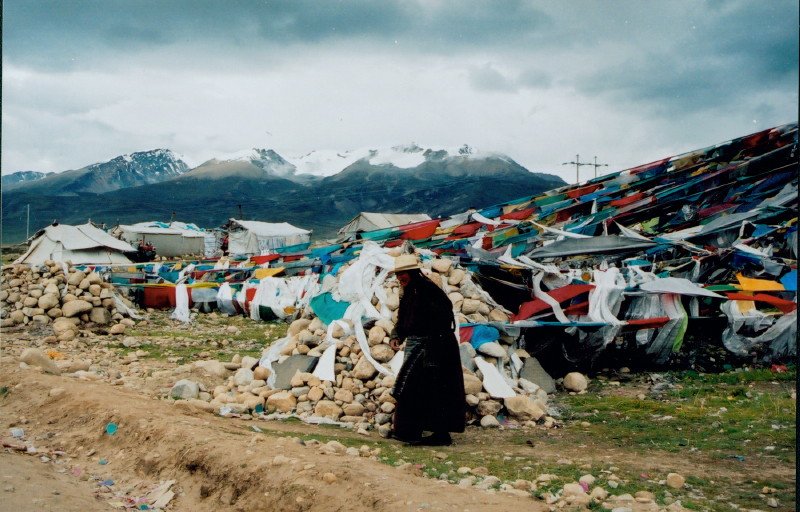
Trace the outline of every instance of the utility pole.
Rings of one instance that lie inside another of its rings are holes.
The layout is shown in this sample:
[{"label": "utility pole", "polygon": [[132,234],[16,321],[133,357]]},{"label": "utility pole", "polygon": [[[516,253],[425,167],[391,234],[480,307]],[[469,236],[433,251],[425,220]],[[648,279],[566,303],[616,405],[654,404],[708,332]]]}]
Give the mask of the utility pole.
[{"label": "utility pole", "polygon": [[594,164],[592,164],[594,167],[594,177],[597,178],[597,168],[601,166],[608,166],[608,164],[598,164],[597,161],[597,156],[594,156]]},{"label": "utility pole", "polygon": [[576,154],[576,158],[575,161],[562,163],[562,165],[575,165],[576,167],[576,184],[581,182],[580,181],[579,174],[579,170],[580,166],[584,166],[593,165],[590,163],[581,163],[579,159],[579,154]]}]

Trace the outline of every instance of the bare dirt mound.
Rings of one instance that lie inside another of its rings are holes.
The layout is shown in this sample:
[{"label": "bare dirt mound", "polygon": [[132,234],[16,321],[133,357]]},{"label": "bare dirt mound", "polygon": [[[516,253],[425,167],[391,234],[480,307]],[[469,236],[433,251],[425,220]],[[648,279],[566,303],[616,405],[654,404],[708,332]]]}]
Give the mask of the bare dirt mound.
[{"label": "bare dirt mound", "polygon": [[[160,496],[168,510],[217,511],[345,511],[444,510],[505,511],[522,507],[526,510],[547,510],[545,505],[531,498],[464,488],[415,476],[413,466],[404,471],[365,457],[341,454],[327,445],[306,446],[289,438],[255,432],[243,422],[235,422],[102,383],[70,380],[43,374],[17,371],[12,365],[3,364],[0,385],[9,389],[0,402],[0,420],[4,424],[3,441],[10,446],[34,445],[41,460],[60,472],[48,481],[38,469],[30,479],[40,485],[40,501],[34,504],[24,484],[3,484],[15,488],[4,493],[2,510],[107,510],[114,508],[138,508],[143,498]],[[35,458],[7,453],[0,456],[4,475],[12,465],[15,472]],[[24,430],[25,440],[11,437],[11,427]],[[91,498],[81,509],[86,493],[93,493],[100,501]],[[56,489],[70,483],[74,484],[69,493]],[[118,426],[113,436],[107,433],[109,423]],[[260,421],[259,428],[270,429]]]}]

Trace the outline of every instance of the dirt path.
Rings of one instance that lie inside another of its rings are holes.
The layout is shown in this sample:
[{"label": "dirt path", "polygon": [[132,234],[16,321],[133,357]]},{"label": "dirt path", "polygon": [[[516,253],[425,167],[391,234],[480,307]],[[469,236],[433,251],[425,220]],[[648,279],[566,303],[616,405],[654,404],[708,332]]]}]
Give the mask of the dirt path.
[{"label": "dirt path", "polygon": [[[155,357],[135,348],[121,350],[119,338],[87,332],[75,341],[56,345],[41,341],[49,333],[31,328],[0,332],[0,439],[6,447],[0,451],[0,512],[140,510],[189,511],[460,511],[555,510],[555,506],[522,491],[498,492],[458,486],[422,476],[419,466],[386,464],[400,457],[394,445],[372,432],[363,436],[351,430],[290,422],[223,418],[183,401],[164,400],[171,386],[182,377],[203,381],[208,390],[224,381],[193,373],[191,362],[211,357],[202,353],[229,328],[222,320],[181,330],[151,314],[152,328],[183,337],[138,332],[136,336],[153,350],[170,348],[176,352]],[[737,503],[736,488],[755,478],[780,483],[793,497],[795,477],[792,464],[778,463],[766,454],[735,461],[700,451],[648,452],[640,446],[624,446],[573,421],[564,428],[533,427],[498,429],[471,428],[455,437],[456,445],[438,450],[418,448],[402,451],[414,465],[432,464],[439,457],[516,469],[530,467],[516,478],[531,480],[567,460],[558,488],[585,472],[607,473],[616,466],[633,477],[627,488],[632,494],[641,489],[635,480],[644,473],[657,480],[676,470],[688,478],[729,482],[728,497],[707,496],[703,499]],[[54,376],[20,364],[20,354],[29,347],[56,352],[50,356],[72,367],[70,376]],[[362,455],[341,453],[343,447],[299,442],[308,436],[340,440],[351,446],[364,446]],[[233,340],[223,348],[225,360],[247,348],[248,340]],[[635,512],[666,510],[651,503],[619,503]],[[623,390],[634,395],[648,392],[647,384],[632,380]],[[773,511],[794,509],[786,497]],[[118,426],[113,436],[105,432],[109,423]],[[680,490],[681,496],[690,496],[691,490]],[[765,496],[760,509],[768,509]],[[37,453],[24,452],[31,445]]]},{"label": "dirt path", "polygon": [[[218,510],[277,511],[377,511],[440,510],[503,511],[523,507],[527,510],[548,510],[545,505],[534,499],[459,487],[427,479],[364,457],[329,454],[319,446],[303,446],[287,438],[268,436],[244,429],[234,421],[141,396],[137,393],[104,384],[16,370],[3,363],[0,384],[11,391],[0,403],[0,422],[23,429],[26,438],[40,453],[35,456],[3,454],[3,473],[30,475],[30,480],[12,477],[14,490],[3,493],[3,510],[107,510],[146,495],[161,482],[175,480],[170,492],[177,493],[167,507],[173,510],[212,511]],[[10,438],[6,428],[3,442],[22,447],[23,440]],[[109,422],[119,427],[113,436],[106,433]],[[41,456],[53,459],[46,464],[38,461]],[[90,497],[96,493],[102,502]]]}]

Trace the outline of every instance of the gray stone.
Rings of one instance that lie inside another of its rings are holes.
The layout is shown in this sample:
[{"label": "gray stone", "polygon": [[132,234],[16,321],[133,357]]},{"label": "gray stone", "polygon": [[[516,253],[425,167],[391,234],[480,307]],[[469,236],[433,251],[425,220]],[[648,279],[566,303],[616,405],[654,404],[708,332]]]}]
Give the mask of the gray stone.
[{"label": "gray stone", "polygon": [[470,343],[459,343],[459,348],[460,354],[461,364],[468,369],[473,372],[476,370],[476,366],[474,360],[476,354],[475,350]]},{"label": "gray stone", "polygon": [[586,377],[582,374],[578,372],[571,372],[564,377],[563,384],[566,389],[570,391],[578,392],[583,391],[588,388],[588,381]]},{"label": "gray stone", "polygon": [[486,415],[481,418],[480,423],[482,427],[487,428],[495,428],[500,426],[499,422],[496,417],[490,415]]},{"label": "gray stone", "polygon": [[280,391],[271,395],[267,399],[265,409],[269,411],[277,410],[279,412],[290,412],[297,404],[296,398],[288,391]]},{"label": "gray stone", "polygon": [[48,293],[39,297],[38,302],[38,307],[47,310],[59,305],[59,299],[57,295]]},{"label": "gray stone", "polygon": [[103,325],[107,324],[111,322],[111,313],[108,309],[101,307],[96,307],[91,310],[89,317],[91,322],[99,325]]},{"label": "gray stone", "polygon": [[536,421],[542,417],[547,413],[538,404],[526,396],[518,395],[513,397],[505,398],[504,401],[505,406],[508,411],[510,416],[523,420],[531,420]]},{"label": "gray stone", "polygon": [[531,357],[526,359],[520,372],[520,378],[523,378],[539,386],[547,393],[554,393],[556,390],[555,381],[543,368],[536,358]]},{"label": "gray stone", "polygon": [[182,379],[175,383],[175,384],[171,389],[169,393],[169,397],[177,399],[181,399],[185,400],[198,398],[200,390],[199,388],[199,384],[193,381],[186,379]]},{"label": "gray stone", "polygon": [[57,375],[61,375],[61,369],[56,364],[56,363],[40,350],[35,348],[28,348],[24,350],[20,356],[20,361],[32,366],[36,366],[41,368],[47,372]]},{"label": "gray stone", "polygon": [[254,377],[253,371],[248,368],[240,368],[234,376],[234,385],[239,386],[246,386],[252,382]]},{"label": "gray stone", "polygon": [[311,372],[316,365],[318,358],[316,357],[301,355],[294,355],[289,357],[284,361],[280,363],[273,363],[272,367],[275,374],[275,389],[287,390],[291,389],[291,379],[298,370],[302,373]]},{"label": "gray stone", "polygon": [[492,400],[482,400],[478,405],[477,409],[477,413],[481,415],[487,415],[496,416],[501,410],[502,406],[499,402]]},{"label": "gray stone", "polygon": [[93,307],[91,303],[80,299],[77,299],[72,301],[66,302],[62,307],[62,312],[65,317],[74,317],[86,312],[91,311],[92,307]]},{"label": "gray stone", "polygon": [[364,357],[362,357],[353,369],[352,374],[355,378],[366,381],[370,379],[377,373],[377,369]]}]

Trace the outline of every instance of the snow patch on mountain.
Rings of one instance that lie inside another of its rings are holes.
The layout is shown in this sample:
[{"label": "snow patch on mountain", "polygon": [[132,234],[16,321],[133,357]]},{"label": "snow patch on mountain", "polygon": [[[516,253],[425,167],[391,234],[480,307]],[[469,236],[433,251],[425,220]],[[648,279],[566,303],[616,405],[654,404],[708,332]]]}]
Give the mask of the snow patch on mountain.
[{"label": "snow patch on mountain", "polygon": [[295,166],[297,174],[307,174],[322,177],[333,176],[354,163],[361,160],[366,160],[372,165],[391,165],[395,167],[404,169],[415,168],[427,161],[453,157],[472,158],[478,159],[492,156],[510,160],[504,155],[480,152],[467,145],[453,148],[425,149],[412,142],[411,144],[376,149],[372,148],[362,148],[348,151],[332,150],[315,150],[299,156],[289,156],[285,159]]}]

